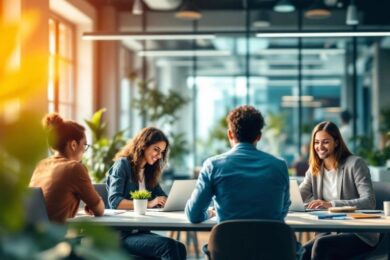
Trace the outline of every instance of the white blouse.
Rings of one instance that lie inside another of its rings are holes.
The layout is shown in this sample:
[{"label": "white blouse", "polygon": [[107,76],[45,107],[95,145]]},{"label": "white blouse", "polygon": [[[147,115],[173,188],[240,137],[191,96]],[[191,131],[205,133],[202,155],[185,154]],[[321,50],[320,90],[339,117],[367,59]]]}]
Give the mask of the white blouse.
[{"label": "white blouse", "polygon": [[323,199],[332,203],[333,200],[338,200],[338,190],[337,192],[338,185],[337,170],[333,170],[327,171],[329,170],[324,169],[323,182]]}]

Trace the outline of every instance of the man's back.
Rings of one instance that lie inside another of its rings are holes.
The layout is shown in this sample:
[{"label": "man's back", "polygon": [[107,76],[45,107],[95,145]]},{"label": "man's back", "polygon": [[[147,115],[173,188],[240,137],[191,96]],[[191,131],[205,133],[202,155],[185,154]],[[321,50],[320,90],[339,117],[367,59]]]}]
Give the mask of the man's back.
[{"label": "man's back", "polygon": [[264,152],[257,150],[253,144],[247,143],[239,143],[232,149],[229,152],[213,157],[206,161],[200,174],[197,187],[190,200],[187,204],[186,211],[187,215],[192,222],[199,222],[207,219],[205,212],[212,197],[215,196],[214,200],[218,221],[222,221],[232,219],[272,219],[283,220],[287,213],[290,204],[289,193],[289,182],[286,164],[282,161]]}]

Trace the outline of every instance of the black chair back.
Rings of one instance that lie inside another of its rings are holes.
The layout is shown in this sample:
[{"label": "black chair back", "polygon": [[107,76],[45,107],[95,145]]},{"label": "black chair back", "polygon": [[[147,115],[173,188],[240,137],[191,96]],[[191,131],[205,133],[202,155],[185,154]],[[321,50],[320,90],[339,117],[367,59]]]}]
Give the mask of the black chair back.
[{"label": "black chair back", "polygon": [[93,184],[95,189],[97,192],[102,198],[104,202],[105,208],[109,208],[108,201],[108,193],[106,188],[106,184],[102,183],[98,183],[100,184]]},{"label": "black chair back", "polygon": [[29,224],[35,224],[43,222],[48,222],[49,220],[47,210],[43,193],[41,188],[35,187],[29,187],[25,198],[24,199],[24,206],[26,217],[26,222]]},{"label": "black chair back", "polygon": [[294,233],[288,225],[283,222],[270,220],[233,220],[220,223],[213,228],[210,235],[208,247],[208,255],[210,260],[226,260],[247,259],[245,260],[256,259],[268,260],[280,259],[287,260],[292,259],[296,259],[296,241]]},{"label": "black chair back", "polygon": [[390,183],[386,182],[373,182],[373,187],[375,195],[376,201],[376,209],[379,210],[383,210],[383,202],[386,201],[390,201]]}]

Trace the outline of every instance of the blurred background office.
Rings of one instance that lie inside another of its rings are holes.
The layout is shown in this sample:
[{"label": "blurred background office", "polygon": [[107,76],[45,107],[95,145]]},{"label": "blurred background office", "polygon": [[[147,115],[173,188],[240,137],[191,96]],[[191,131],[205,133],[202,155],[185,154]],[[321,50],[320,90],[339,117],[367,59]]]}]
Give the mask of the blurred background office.
[{"label": "blurred background office", "polygon": [[[82,122],[85,118],[100,126],[106,122],[105,129],[94,128],[90,137],[94,139],[95,147],[88,155],[96,163],[110,162],[98,150],[109,151],[110,145],[120,147],[124,141],[145,126],[154,125],[168,133],[172,143],[170,173],[178,178],[190,177],[204,159],[227,149],[225,115],[234,107],[244,104],[253,105],[264,113],[266,124],[263,138],[259,145],[264,150],[286,159],[291,168],[295,160],[305,158],[301,148],[309,142],[311,128],[320,121],[331,120],[342,126],[340,113],[348,110],[350,114],[350,149],[381,165],[389,157],[386,153],[386,134],[390,129],[390,89],[388,85],[390,64],[390,2],[386,0],[213,0],[1,0],[1,22],[23,20],[32,11],[39,16],[37,29],[26,39],[20,39],[14,59],[16,66],[23,66],[24,59],[36,50],[47,56],[45,78],[29,101],[38,113],[57,111],[63,116]],[[4,117],[17,114],[19,107],[17,98],[4,104]],[[100,121],[92,120],[92,115],[101,108],[105,108]],[[100,172],[96,182],[104,177]],[[116,138],[113,135],[124,129]]]}]

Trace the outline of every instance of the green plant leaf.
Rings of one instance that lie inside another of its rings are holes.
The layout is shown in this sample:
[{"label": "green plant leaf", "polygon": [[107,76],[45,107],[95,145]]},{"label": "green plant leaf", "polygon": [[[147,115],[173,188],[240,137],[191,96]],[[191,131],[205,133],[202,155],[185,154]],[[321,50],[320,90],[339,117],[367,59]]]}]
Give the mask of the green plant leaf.
[{"label": "green plant leaf", "polygon": [[146,190],[139,190],[131,192],[130,191],[131,198],[134,199],[147,199],[151,198],[151,192]]}]

